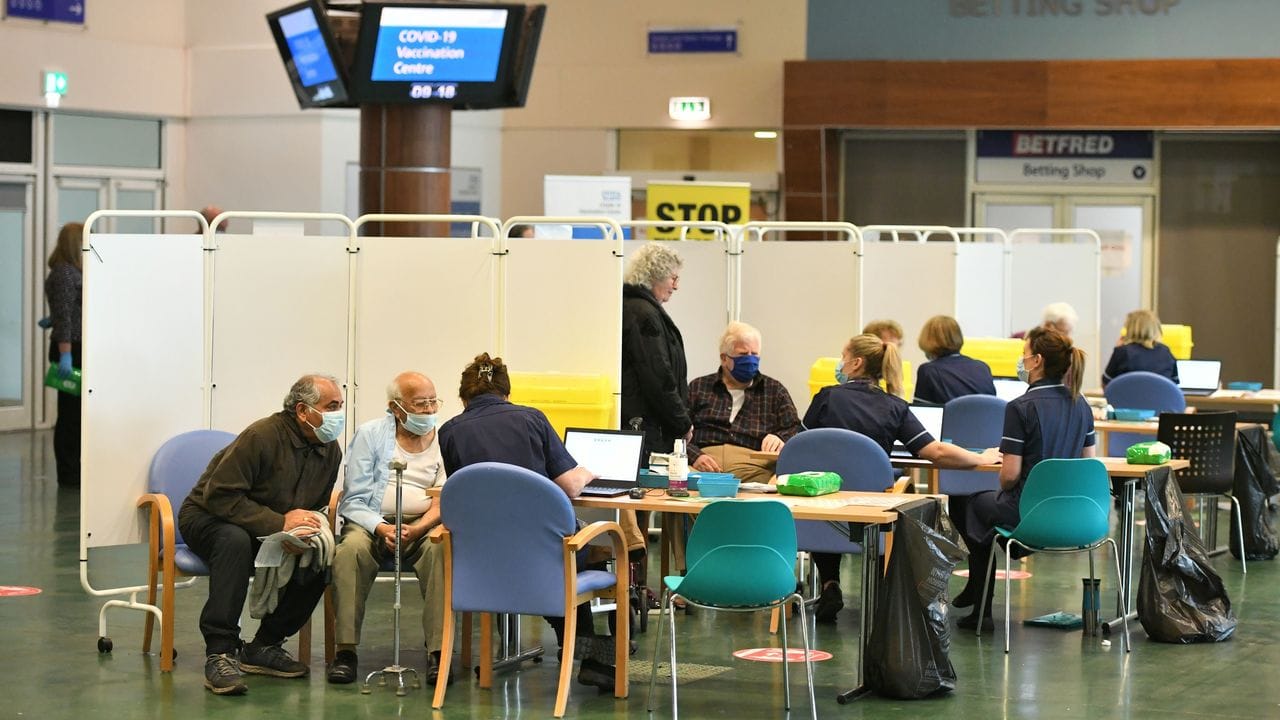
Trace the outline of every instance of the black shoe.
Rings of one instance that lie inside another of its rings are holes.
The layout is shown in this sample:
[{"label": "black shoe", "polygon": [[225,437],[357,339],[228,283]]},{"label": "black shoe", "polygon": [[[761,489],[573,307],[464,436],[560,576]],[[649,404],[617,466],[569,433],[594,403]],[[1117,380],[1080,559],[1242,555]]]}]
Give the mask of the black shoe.
[{"label": "black shoe", "polygon": [[840,610],[844,607],[842,592],[837,584],[832,583],[824,586],[814,606],[814,615],[817,622],[834,623]]},{"label": "black shoe", "polygon": [[209,654],[206,659],[204,686],[216,695],[244,695],[247,691],[247,686],[243,683],[241,671],[234,653]]},{"label": "black shoe", "polygon": [[612,691],[615,684],[615,667],[595,660],[585,659],[581,661],[577,679],[580,684],[599,688],[599,689]]},{"label": "black shoe", "polygon": [[[963,629],[977,629],[979,613],[976,611],[968,615],[957,620],[957,627]],[[989,613],[983,617],[982,626],[982,630],[994,630],[994,622]]]},{"label": "black shoe", "polygon": [[[440,669],[440,651],[432,651],[427,654],[428,663],[427,678],[428,687],[434,687],[438,681]],[[446,680],[446,685],[452,685],[454,678],[453,673],[451,668]]]},{"label": "black shoe", "polygon": [[956,608],[968,608],[974,606],[975,602],[974,596],[977,594],[971,589],[971,585],[966,584],[965,588],[952,600],[951,605]]},{"label": "black shoe", "polygon": [[309,672],[308,666],[296,660],[279,645],[261,645],[251,641],[242,648],[240,660],[240,667],[243,672],[283,678],[296,678],[305,677]]},{"label": "black shoe", "polygon": [[348,684],[354,682],[357,676],[358,661],[357,654],[353,651],[342,650],[337,652],[327,671],[327,681],[331,684]]}]

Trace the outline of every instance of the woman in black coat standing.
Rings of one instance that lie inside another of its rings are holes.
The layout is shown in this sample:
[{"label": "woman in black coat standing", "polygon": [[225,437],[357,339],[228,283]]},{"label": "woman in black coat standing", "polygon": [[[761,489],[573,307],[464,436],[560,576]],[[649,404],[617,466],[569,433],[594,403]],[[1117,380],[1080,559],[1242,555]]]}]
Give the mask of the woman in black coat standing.
[{"label": "woman in black coat standing", "polygon": [[[45,293],[49,308],[51,325],[51,339],[48,357],[50,362],[56,364],[58,376],[64,379],[72,375],[73,367],[81,367],[82,277],[82,241],[83,225],[79,223],[68,223],[60,230],[55,248],[48,259],[49,273],[45,281]],[[80,486],[81,397],[58,391],[57,396],[57,416],[54,431],[54,449],[58,486],[71,488]]]},{"label": "woman in black coat standing", "polygon": [[622,379],[621,418],[624,429],[639,429],[645,432],[645,465],[648,452],[671,453],[674,439],[691,439],[692,425],[688,408],[687,364],[681,333],[662,306],[679,287],[679,271],[684,263],[674,249],[660,242],[651,242],[634,254],[628,262],[624,278],[622,320]]}]

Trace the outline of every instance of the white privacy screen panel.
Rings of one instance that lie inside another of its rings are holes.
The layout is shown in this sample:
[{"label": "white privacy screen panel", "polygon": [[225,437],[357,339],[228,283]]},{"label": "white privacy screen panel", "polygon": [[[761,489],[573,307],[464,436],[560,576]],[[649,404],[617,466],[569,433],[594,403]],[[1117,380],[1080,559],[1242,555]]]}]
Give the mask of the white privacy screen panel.
[{"label": "white privacy screen panel", "polygon": [[802,419],[810,400],[808,380],[811,367],[818,358],[838,355],[845,342],[861,329],[861,272],[855,244],[851,242],[748,241],[743,243],[741,262],[741,320],[757,327],[762,333],[761,371],[783,383],[791,395]]},{"label": "white privacy screen panel", "polygon": [[238,433],[254,421],[280,410],[289,388],[301,375],[312,372],[334,375],[342,383],[346,382],[348,343],[349,254],[347,237],[254,235],[219,235],[214,255],[212,368],[212,428]]},{"label": "white privacy screen panel", "polygon": [[508,252],[503,258],[506,283],[501,292],[505,333],[505,359],[512,372],[588,374],[609,377],[615,397],[620,393],[622,274],[623,259],[615,256],[616,242],[600,240],[510,239],[506,240]]},{"label": "white privacy screen panel", "polygon": [[1079,319],[1073,334],[1073,342],[1088,354],[1084,384],[1086,388],[1100,386],[1102,368],[1107,360],[1099,355],[1101,347],[1099,325],[1100,297],[1099,258],[1096,246],[1091,240],[1079,242],[1013,242],[1013,288],[1012,321],[1014,331],[1025,330],[1040,324],[1044,307],[1053,302],[1067,302],[1077,311]]},{"label": "white privacy screen panel", "polygon": [[[863,320],[892,319],[902,326],[904,333],[901,349],[902,357],[911,363],[914,372],[926,359],[917,342],[923,323],[935,314],[956,315],[956,244],[951,242],[900,242],[869,242],[864,244],[864,269]],[[862,330],[860,325],[854,332]]]},{"label": "white privacy screen panel", "polygon": [[204,255],[201,235],[94,235],[90,239],[95,252],[85,254],[83,298],[83,344],[81,528],[87,548],[143,542],[137,499],[147,491],[148,467],[158,447],[174,435],[204,427]]},{"label": "white privacy screen panel", "polygon": [[1007,337],[1010,331],[1008,319],[1007,294],[1009,280],[1006,276],[1005,247],[1003,243],[968,242],[957,244],[956,273],[957,288],[955,316],[965,337]]},{"label": "white privacy screen panel", "polygon": [[[663,241],[678,252],[683,262],[679,277],[679,288],[663,307],[672,318],[683,338],[689,371],[689,379],[715,371],[718,366],[718,341],[730,319],[730,275],[732,258],[728,253],[726,242],[715,240],[702,241]],[[626,241],[624,251],[628,259],[646,243],[639,241]]]},{"label": "white privacy screen panel", "polygon": [[437,396],[445,402],[438,412],[442,421],[462,412],[458,389],[462,370],[478,353],[497,353],[496,260],[490,239],[446,238],[361,237],[356,260],[356,292],[354,304],[354,392],[349,392],[352,422],[358,424],[382,415],[386,407],[385,386],[402,371],[413,370],[425,373],[435,383]]}]

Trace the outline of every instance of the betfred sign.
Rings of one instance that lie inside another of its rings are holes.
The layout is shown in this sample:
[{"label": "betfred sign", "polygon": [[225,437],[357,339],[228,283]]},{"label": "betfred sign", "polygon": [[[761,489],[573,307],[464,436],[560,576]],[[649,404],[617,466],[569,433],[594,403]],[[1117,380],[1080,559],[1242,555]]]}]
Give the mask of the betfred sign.
[{"label": "betfred sign", "polygon": [[1137,185],[1153,184],[1154,137],[1152,132],[1132,131],[978,131],[974,182],[999,184]]}]

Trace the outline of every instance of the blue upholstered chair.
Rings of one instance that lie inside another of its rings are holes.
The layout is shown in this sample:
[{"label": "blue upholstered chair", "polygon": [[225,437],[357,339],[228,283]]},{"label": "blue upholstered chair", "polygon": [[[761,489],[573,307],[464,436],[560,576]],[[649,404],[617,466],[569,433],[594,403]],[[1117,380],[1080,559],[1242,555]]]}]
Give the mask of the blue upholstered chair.
[{"label": "blue upholstered chair", "polygon": [[[1007,401],[997,397],[986,395],[970,395],[956,398],[945,404],[943,414],[942,435],[947,441],[959,446],[971,449],[982,449],[1000,446]],[[995,490],[999,488],[998,473],[960,470],[940,470],[939,475],[939,492],[948,495],[967,495],[986,490]]]},{"label": "blue upholstered chair", "polygon": [[615,558],[625,563],[626,549],[620,526],[614,522],[595,522],[579,531],[569,498],[553,481],[526,469],[502,463],[485,462],[467,466],[451,475],[440,496],[442,523],[432,534],[432,540],[443,543],[445,590],[441,664],[432,707],[443,707],[453,643],[455,612],[482,612],[480,686],[489,687],[492,681],[492,613],[564,617],[564,641],[554,716],[563,717],[572,673],[577,605],[599,596],[613,598],[617,604],[615,697],[627,697],[628,603],[626,574],[577,569],[578,555],[594,537],[610,534]]},{"label": "blue upholstered chair", "polygon": [[[160,665],[162,671],[172,671],[174,656],[174,596],[176,588],[189,586],[197,576],[207,576],[209,572],[203,560],[187,547],[177,526],[175,505],[180,506],[205,470],[213,456],[235,439],[235,435],[224,431],[210,430],[195,430],[171,438],[162,445],[153,457],[148,476],[148,493],[139,498],[137,506],[149,513],[149,542],[148,605],[156,606],[157,574],[161,576],[160,591],[161,646]],[[150,652],[155,616],[147,612],[144,627],[143,652]],[[182,583],[178,582],[178,576],[192,578]]]},{"label": "blue upholstered chair", "polygon": [[[675,615],[671,606],[673,597],[679,596],[692,605],[720,611],[749,612],[777,608],[794,601],[799,609],[812,718],[817,719],[807,619],[802,598],[795,591],[792,563],[797,550],[794,520],[788,507],[781,502],[724,500],[712,503],[700,512],[689,536],[686,552],[688,566],[685,576],[665,576],[660,612],[668,621],[670,631],[669,654],[673,720],[678,717],[678,680]],[[652,712],[662,631],[661,617],[656,634],[647,709]],[[790,712],[789,659],[783,657],[785,709]],[[786,626],[782,623],[782,643],[784,652],[788,649]]]},{"label": "blue upholstered chair", "polygon": [[[1012,529],[996,526],[997,539],[1005,542],[992,544],[988,567],[994,563],[998,544],[1003,544],[1005,553],[1005,652],[1009,653],[1010,609],[1010,547],[1015,544],[1036,552],[1051,553],[1089,552],[1089,578],[1095,577],[1093,550],[1105,544],[1110,546],[1116,572],[1118,606],[1122,605],[1122,583],[1118,548],[1108,534],[1111,503],[1111,483],[1104,464],[1093,458],[1074,459],[1048,459],[1035,464],[1027,478],[1019,501],[1020,523]],[[989,574],[985,581],[977,628],[980,636],[991,579]],[[1131,650],[1126,615],[1124,622],[1126,652]]]},{"label": "blue upholstered chair", "polygon": [[[1186,407],[1185,397],[1179,387],[1166,377],[1146,371],[1136,371],[1122,374],[1108,383],[1103,392],[1107,401],[1113,408],[1127,408],[1153,410],[1159,413],[1183,413]],[[1107,456],[1123,456],[1127,447],[1136,443],[1151,440],[1150,436],[1131,433],[1111,432],[1106,450]]]},{"label": "blue upholstered chair", "polygon": [[[776,462],[777,475],[810,471],[828,471],[837,473],[842,479],[841,490],[852,491],[882,492],[894,485],[894,474],[887,455],[881,447],[865,435],[850,430],[833,428],[820,428],[802,431],[785,444]],[[823,521],[796,521],[798,548],[807,552],[851,553],[860,551],[860,544],[850,542],[848,534]]]}]

